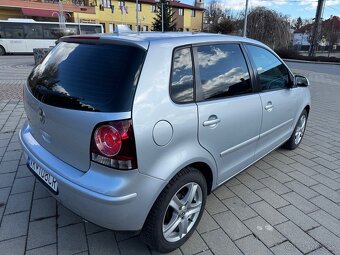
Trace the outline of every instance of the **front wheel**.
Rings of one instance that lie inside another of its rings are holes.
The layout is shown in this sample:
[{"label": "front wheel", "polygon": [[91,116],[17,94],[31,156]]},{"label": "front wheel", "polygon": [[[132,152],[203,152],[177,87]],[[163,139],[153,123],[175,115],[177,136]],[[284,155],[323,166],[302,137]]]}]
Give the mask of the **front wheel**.
[{"label": "front wheel", "polygon": [[197,169],[189,167],[185,168],[170,181],[159,196],[152,208],[144,225],[141,235],[142,239],[152,248],[161,252],[169,252],[174,250],[181,246],[193,233],[201,218],[205,206],[207,194],[207,186],[205,178]]},{"label": "front wheel", "polygon": [[306,110],[303,110],[303,111],[300,116],[295,128],[290,138],[284,145],[284,147],[290,150],[293,150],[298,147],[302,140],[305,130],[307,122],[308,114]]},{"label": "front wheel", "polygon": [[6,52],[4,48],[0,45],[0,56],[5,55],[6,55]]}]

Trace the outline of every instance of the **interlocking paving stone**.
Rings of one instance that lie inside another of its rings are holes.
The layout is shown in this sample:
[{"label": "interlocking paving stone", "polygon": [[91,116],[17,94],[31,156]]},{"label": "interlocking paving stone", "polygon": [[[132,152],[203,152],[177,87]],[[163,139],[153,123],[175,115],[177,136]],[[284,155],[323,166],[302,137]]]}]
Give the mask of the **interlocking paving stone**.
[{"label": "interlocking paving stone", "polygon": [[329,178],[334,179],[339,178],[340,176],[340,174],[333,170],[331,170],[325,167],[318,165],[316,166],[314,166],[313,169],[317,171],[319,173],[324,175]]},{"label": "interlocking paving stone", "polygon": [[84,226],[81,222],[81,224],[79,224],[58,228],[58,254],[73,254],[78,253],[83,251],[87,251],[87,245]]},{"label": "interlocking paving stone", "polygon": [[309,255],[333,255],[333,254],[323,247],[321,248],[316,250],[308,254]]},{"label": "interlocking paving stone", "polygon": [[257,180],[253,177],[250,175],[246,173],[239,174],[236,178],[250,189],[252,190],[256,190],[259,189],[264,188],[264,185]]},{"label": "interlocking paving stone", "polygon": [[302,255],[302,253],[293,245],[289,242],[288,241],[271,248],[272,252],[276,255]]},{"label": "interlocking paving stone", "polygon": [[318,207],[317,207],[313,204],[298,194],[294,192],[292,192],[282,195],[283,198],[288,201],[296,207],[305,213],[309,213],[318,210]]},{"label": "interlocking paving stone", "polygon": [[8,173],[4,174],[0,174],[0,188],[9,187],[11,187],[13,183],[15,177],[15,173]]},{"label": "interlocking paving stone", "polygon": [[223,203],[241,220],[243,220],[251,218],[257,216],[257,213],[247,205],[239,198],[238,197],[235,197],[231,198],[223,200]]},{"label": "interlocking paving stone", "polygon": [[249,219],[245,221],[244,222],[247,227],[251,230],[253,234],[261,240],[267,247],[271,247],[277,244],[281,243],[287,239],[279,233],[276,229],[269,224],[263,219],[261,217],[257,216],[257,217]]},{"label": "interlocking paving stone", "polygon": [[5,214],[11,214],[19,212],[31,210],[30,209],[31,206],[32,192],[25,192],[27,193],[22,193],[10,195],[8,201],[5,212]]},{"label": "interlocking paving stone", "polygon": [[59,227],[63,227],[69,225],[78,223],[82,222],[82,218],[72,212],[71,211],[60,204],[58,204],[58,222],[57,222]]},{"label": "interlocking paving stone", "polygon": [[254,237],[255,236],[250,235],[250,236],[245,237],[235,242],[245,255],[268,255],[273,254],[263,243]]},{"label": "interlocking paving stone", "polygon": [[18,161],[16,160],[12,160],[14,161],[9,161],[1,162],[0,167],[0,173],[7,173],[16,172],[18,167]]},{"label": "interlocking paving stone", "polygon": [[307,167],[303,165],[300,163],[296,162],[296,163],[290,165],[290,166],[304,174],[308,176],[314,175],[318,172],[312,169],[310,168],[312,167]]},{"label": "interlocking paving stone", "polygon": [[214,194],[210,194],[207,198],[206,205],[206,210],[212,215],[223,212],[228,210],[226,206],[218,199],[216,197]]},{"label": "interlocking paving stone", "polygon": [[294,181],[286,183],[285,185],[291,189],[298,194],[302,196],[307,199],[309,199],[318,195],[318,193],[298,181],[294,180]]},{"label": "interlocking paving stone", "polygon": [[248,204],[256,202],[261,200],[262,199],[258,196],[248,188],[245,185],[241,184],[239,185],[238,185],[230,187],[231,190],[246,203]]},{"label": "interlocking paving stone", "polygon": [[21,213],[20,213],[8,215],[3,216],[0,229],[0,241],[17,237],[23,236],[27,234],[28,222],[29,212],[23,212]]},{"label": "interlocking paving stone", "polygon": [[31,214],[31,219],[32,221],[42,219],[44,218],[56,216],[56,201],[54,198],[50,197],[46,198],[34,200],[33,199]]},{"label": "interlocking paving stone", "polygon": [[288,202],[274,192],[268,188],[263,188],[265,189],[257,190],[254,192],[258,195],[268,203],[275,208],[279,208],[285,206],[289,204]]},{"label": "interlocking paving stone", "polygon": [[194,254],[208,249],[207,245],[205,243],[200,235],[195,231],[193,234],[184,245],[180,248],[183,254],[185,255]]},{"label": "interlocking paving stone", "polygon": [[32,192],[34,187],[35,179],[33,176],[31,177],[27,177],[23,178],[15,179],[12,189],[11,193],[13,194],[27,192]]},{"label": "interlocking paving stone", "polygon": [[298,226],[305,231],[316,227],[320,225],[314,220],[307,215],[302,212],[295,207],[291,205],[288,206],[284,207],[279,209],[280,212],[290,220]]},{"label": "interlocking paving stone", "polygon": [[213,217],[216,221],[228,235],[232,240],[235,240],[251,234],[250,230],[230,211],[226,211],[228,212],[221,213],[213,216]]},{"label": "interlocking paving stone", "polygon": [[279,182],[273,178],[272,177],[268,177],[268,178],[261,179],[260,182],[262,183],[270,189],[276,193],[280,195],[287,193],[291,191],[292,190],[288,188],[284,185]]},{"label": "interlocking paving stone", "polygon": [[147,246],[141,241],[139,237],[134,237],[136,238],[129,239],[118,243],[121,254],[122,255],[147,255],[151,254]]},{"label": "interlocking paving stone", "polygon": [[317,242],[298,227],[296,225],[289,221],[276,226],[274,227],[280,232],[292,243],[300,250],[305,253],[307,253],[316,249],[320,246],[318,242]]},{"label": "interlocking paving stone", "polygon": [[298,171],[293,171],[295,172],[291,172],[287,174],[292,177],[296,180],[297,180],[307,186],[309,186],[316,185],[318,182],[306,175]]},{"label": "interlocking paving stone", "polygon": [[327,212],[333,216],[338,219],[340,219],[340,206],[328,199],[323,196],[317,196],[319,197],[312,198],[310,201],[312,202],[320,208]]},{"label": "interlocking paving stone", "polygon": [[88,239],[89,251],[91,255],[106,255],[104,254],[110,255],[119,254],[117,243],[116,244],[114,233],[110,231],[104,231],[106,232],[102,232],[94,234],[88,236]]},{"label": "interlocking paving stone", "polygon": [[9,254],[18,255],[24,255],[25,253],[25,249],[26,237],[18,237],[20,238],[11,239],[6,241],[0,242],[0,255],[11,255]]},{"label": "interlocking paving stone", "polygon": [[340,221],[335,218],[322,210],[319,210],[310,214],[309,215],[309,216],[326,228],[335,234],[339,237],[340,237]]},{"label": "interlocking paving stone", "polygon": [[237,196],[231,191],[231,190],[224,185],[223,185],[217,189],[213,192],[216,197],[221,200]]},{"label": "interlocking paving stone", "polygon": [[[255,179],[259,180],[270,176],[264,172],[260,169],[253,165],[254,166],[249,167],[246,171],[249,175],[253,176]],[[261,160],[260,162],[262,162]]]},{"label": "interlocking paving stone", "polygon": [[6,203],[8,199],[10,191],[11,190],[9,186],[8,188],[6,188],[0,189],[0,208],[4,206]]},{"label": "interlocking paving stone", "polygon": [[278,211],[270,205],[264,201],[262,201],[250,205],[253,209],[267,221],[272,225],[275,225],[286,221],[289,220],[285,217]]},{"label": "interlocking paving stone", "polygon": [[323,184],[327,185],[330,188],[336,190],[340,189],[340,183],[338,183],[338,182],[331,179],[321,174],[316,175],[312,176],[312,178]]},{"label": "interlocking paving stone", "polygon": [[335,254],[340,254],[340,238],[336,236],[325,228],[324,227],[320,227],[309,231],[309,233],[312,237],[318,241],[323,245],[329,250],[333,252]]},{"label": "interlocking paving stone", "polygon": [[26,255],[56,255],[57,253],[57,249],[56,244],[51,244],[53,245],[50,245],[34,249],[26,251]]},{"label": "interlocking paving stone", "polygon": [[278,181],[282,183],[288,182],[294,180],[286,174],[275,168],[272,168],[264,170],[265,174],[266,173]]},{"label": "interlocking paving stone", "polygon": [[27,243],[27,249],[33,249],[38,247],[45,246],[51,244],[56,243],[56,218],[54,217],[55,218],[51,218],[38,221],[30,222],[29,227]]},{"label": "interlocking paving stone", "polygon": [[218,229],[207,233],[204,233],[202,236],[204,240],[215,255],[224,255],[227,253],[226,252],[231,255],[241,255],[242,253],[232,241],[221,229]]},{"label": "interlocking paving stone", "polygon": [[216,222],[207,212],[208,211],[204,211],[203,215],[202,216],[201,220],[197,227],[197,231],[201,234],[206,232],[210,232],[211,231],[219,228],[219,226]]},{"label": "interlocking paving stone", "polygon": [[335,191],[322,184],[320,184],[310,187],[317,192],[331,200],[336,203],[340,203],[340,191]]}]

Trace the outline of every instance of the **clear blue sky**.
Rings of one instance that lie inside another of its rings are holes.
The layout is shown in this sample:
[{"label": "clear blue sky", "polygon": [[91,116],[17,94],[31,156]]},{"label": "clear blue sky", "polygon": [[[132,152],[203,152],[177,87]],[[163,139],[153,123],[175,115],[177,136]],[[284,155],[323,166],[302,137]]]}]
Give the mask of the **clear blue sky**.
[{"label": "clear blue sky", "polygon": [[[317,4],[317,0],[249,0],[250,7],[263,6],[274,10],[284,14],[288,15],[292,18],[296,18],[300,16],[301,18],[306,19],[314,18]],[[326,0],[325,5],[323,16],[324,19],[328,19],[332,15],[340,16],[340,0]],[[235,11],[239,11],[245,9],[245,0],[217,0],[227,8]],[[194,0],[181,0],[181,2],[189,4],[194,4]],[[205,0],[205,4],[208,4],[210,0]]]}]

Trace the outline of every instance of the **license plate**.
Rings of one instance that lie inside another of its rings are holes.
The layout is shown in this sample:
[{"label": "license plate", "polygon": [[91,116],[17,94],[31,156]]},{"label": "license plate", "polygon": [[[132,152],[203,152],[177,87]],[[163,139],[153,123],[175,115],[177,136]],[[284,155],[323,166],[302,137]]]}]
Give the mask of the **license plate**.
[{"label": "license plate", "polygon": [[28,165],[29,167],[35,174],[52,192],[56,194],[58,193],[58,183],[56,179],[50,174],[47,172],[35,162],[31,159],[28,159]]}]

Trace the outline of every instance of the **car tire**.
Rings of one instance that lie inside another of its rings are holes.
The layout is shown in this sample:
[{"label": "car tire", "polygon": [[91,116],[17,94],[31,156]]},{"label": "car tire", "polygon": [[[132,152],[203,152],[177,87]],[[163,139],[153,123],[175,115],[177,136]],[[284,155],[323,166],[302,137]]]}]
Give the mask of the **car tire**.
[{"label": "car tire", "polygon": [[301,142],[304,134],[307,122],[308,116],[308,114],[306,110],[304,109],[300,116],[292,134],[290,138],[286,142],[283,147],[290,150],[293,150],[297,148]]},{"label": "car tire", "polygon": [[145,243],[155,250],[163,253],[172,251],[180,247],[192,234],[196,228],[202,216],[206,202],[207,192],[207,185],[206,180],[202,173],[196,169],[191,167],[186,167],[173,177],[161,193],[154,204],[148,216],[141,232],[141,237]]},{"label": "car tire", "polygon": [[0,44],[0,56],[5,55],[6,55],[6,50],[5,52],[4,46],[3,48]]}]

